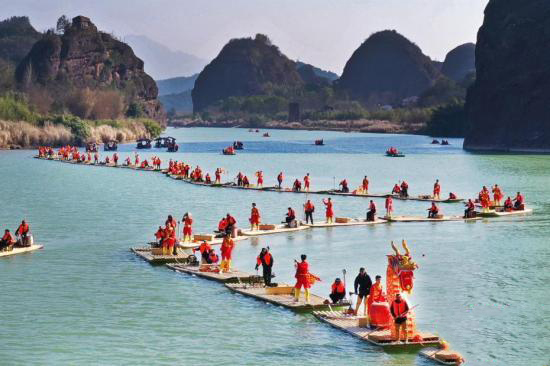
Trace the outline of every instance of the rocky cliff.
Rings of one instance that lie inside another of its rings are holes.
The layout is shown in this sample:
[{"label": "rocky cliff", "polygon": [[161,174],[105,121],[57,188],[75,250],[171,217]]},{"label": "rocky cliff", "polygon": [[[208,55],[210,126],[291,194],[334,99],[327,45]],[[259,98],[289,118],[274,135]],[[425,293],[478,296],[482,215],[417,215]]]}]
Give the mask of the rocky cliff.
[{"label": "rocky cliff", "polygon": [[40,87],[52,94],[55,99],[62,99],[68,93],[84,90],[98,91],[96,90],[115,91],[121,96],[125,111],[131,105],[139,104],[139,108],[149,117],[159,120],[164,120],[164,112],[157,98],[158,91],[154,80],[144,72],[143,61],[137,57],[129,46],[106,33],[98,31],[95,25],[87,17],[80,16],[73,18],[72,23],[61,36],[49,31],[40,41],[36,42],[28,54],[17,67],[16,76],[17,80],[24,89]]},{"label": "rocky cliff", "polygon": [[27,54],[37,40],[41,37],[41,33],[35,30],[30,23],[29,18],[24,16],[18,17],[14,16],[0,22],[0,59],[16,64],[20,62]]},{"label": "rocky cliff", "polygon": [[194,111],[201,111],[219,101],[232,96],[246,96],[266,94],[272,94],[275,90],[279,93],[287,94],[302,86],[303,82],[295,67],[295,63],[282,54],[276,46],[272,45],[267,37],[259,34],[254,38],[233,39],[225,45],[217,57],[205,67],[196,80],[192,93],[193,107]]},{"label": "rocky cliff", "polygon": [[337,82],[338,88],[348,92],[351,97],[359,100],[365,104],[371,106],[382,104],[396,104],[405,98],[418,95],[432,85],[440,75],[440,73],[429,58],[423,54],[419,47],[395,31],[388,30],[373,34],[356,50],[346,64],[342,76]]},{"label": "rocky cliff", "polygon": [[525,0],[520,3],[516,0],[490,0],[485,10],[484,22],[478,33],[476,52],[476,67],[477,77],[475,82],[468,92],[466,106],[471,128],[464,142],[464,148],[475,150],[532,151],[550,151],[550,0]]},{"label": "rocky cliff", "polygon": [[462,81],[469,74],[475,71],[475,44],[471,43],[466,43],[455,48],[449,52],[446,56],[441,68],[442,73],[449,78],[457,82]]}]

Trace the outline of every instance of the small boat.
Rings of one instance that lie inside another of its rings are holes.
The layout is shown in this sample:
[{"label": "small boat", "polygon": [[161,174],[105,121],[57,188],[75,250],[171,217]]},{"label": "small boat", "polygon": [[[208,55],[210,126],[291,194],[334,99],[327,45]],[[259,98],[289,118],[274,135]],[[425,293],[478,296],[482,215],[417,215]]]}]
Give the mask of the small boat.
[{"label": "small boat", "polygon": [[433,139],[431,143],[432,144],[440,144],[440,141],[436,139]]},{"label": "small boat", "polygon": [[211,280],[218,282],[225,283],[249,282],[251,277],[257,277],[252,275],[252,274],[233,269],[228,272],[220,272],[218,264],[209,265],[207,264],[200,264],[196,262],[192,264],[166,264],[167,267],[177,272],[184,273]]},{"label": "small boat", "polygon": [[323,146],[324,144],[324,140],[322,139],[317,139],[319,140],[315,140],[315,145],[319,146]]},{"label": "small boat", "polygon": [[399,153],[391,153],[387,151],[386,154],[386,156],[391,157],[405,157],[405,154],[401,153],[397,152]]},{"label": "small boat", "polygon": [[529,208],[525,208],[522,210],[518,210],[514,209],[510,211],[504,210],[504,208],[497,208],[497,209],[486,211],[488,212],[476,212],[477,217],[478,216],[485,217],[493,217],[514,216],[527,215],[532,213],[533,209]]},{"label": "small boat", "polygon": [[91,142],[86,144],[86,152],[94,152],[92,153],[98,152],[98,148],[96,143],[95,142]]},{"label": "small boat", "polygon": [[20,254],[33,252],[37,250],[43,249],[43,245],[35,244],[31,244],[33,245],[22,247],[13,247],[13,249],[4,251],[0,251],[0,258],[12,256]]},{"label": "small boat", "polygon": [[244,145],[243,142],[239,141],[234,141],[233,144],[233,148],[236,150],[242,150],[244,149]]},{"label": "small boat", "polygon": [[293,297],[294,286],[287,284],[277,284],[277,286],[271,287],[257,286],[240,283],[235,284],[226,282],[225,286],[232,291],[262,301],[277,305],[299,312],[311,312],[317,310],[342,310],[349,307],[349,302],[344,300],[340,303],[334,305],[327,303],[326,299],[320,296],[313,294],[310,295],[310,303],[305,303],[303,295],[297,303]]},{"label": "small boat", "polygon": [[104,144],[104,151],[117,151],[118,147],[117,142],[118,141],[112,140]]},{"label": "small boat", "polygon": [[151,140],[146,138],[141,138],[137,140],[137,144],[136,148],[139,149],[149,149],[152,147],[151,142]]},{"label": "small boat", "polygon": [[447,140],[442,140],[441,143],[441,145],[450,145],[449,141]]},{"label": "small boat", "polygon": [[167,148],[167,152],[176,152],[179,150],[179,146],[176,142],[175,138],[169,137],[167,137],[167,144],[166,142]]},{"label": "small boat", "polygon": [[270,134],[267,132],[263,134],[263,137],[270,137]]},{"label": "small boat", "polygon": [[223,149],[222,152],[223,155],[236,155],[236,153],[233,147],[231,146],[228,147]]},{"label": "small boat", "polygon": [[437,363],[445,365],[456,366],[463,364],[465,361],[461,354],[457,352],[450,350],[440,348],[432,347],[427,348],[423,349],[419,352],[420,355]]}]

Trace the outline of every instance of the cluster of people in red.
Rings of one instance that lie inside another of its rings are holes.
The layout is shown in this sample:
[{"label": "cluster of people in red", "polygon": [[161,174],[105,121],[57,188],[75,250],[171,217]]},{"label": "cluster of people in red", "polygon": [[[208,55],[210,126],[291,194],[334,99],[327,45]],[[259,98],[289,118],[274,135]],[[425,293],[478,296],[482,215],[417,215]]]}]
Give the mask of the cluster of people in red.
[{"label": "cluster of people in red", "polygon": [[26,247],[31,245],[29,240],[30,236],[30,228],[28,224],[24,219],[21,223],[15,232],[15,238],[9,229],[5,229],[4,234],[0,240],[0,251],[8,251],[12,250],[14,246]]},{"label": "cluster of people in red", "polygon": [[392,146],[393,147],[387,148],[389,149],[385,152],[389,155],[395,155],[399,154],[399,152],[397,148]]},{"label": "cluster of people in red", "polygon": [[177,221],[169,214],[164,227],[160,226],[155,234],[157,241],[158,246],[162,248],[162,255],[177,255]]}]

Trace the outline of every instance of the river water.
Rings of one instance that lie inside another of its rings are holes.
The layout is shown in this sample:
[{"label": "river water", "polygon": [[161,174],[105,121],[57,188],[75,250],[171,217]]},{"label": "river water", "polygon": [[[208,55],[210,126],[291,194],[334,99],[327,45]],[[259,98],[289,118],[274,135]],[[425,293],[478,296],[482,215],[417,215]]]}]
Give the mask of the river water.
[{"label": "river water", "polygon": [[[36,240],[46,246],[43,251],[0,260],[0,365],[58,364],[98,364],[335,365],[433,365],[415,354],[390,354],[321,323],[310,315],[301,315],[226,291],[222,285],[152,266],[134,256],[128,249],[148,242],[168,213],[180,218],[186,210],[193,213],[195,232],[211,232],[222,215],[231,211],[240,223],[246,223],[251,202],[257,202],[265,222],[280,222],[288,206],[299,208],[306,197],[301,195],[217,189],[188,185],[155,173],[71,165],[32,159],[34,151],[1,151],[0,160],[2,206],[0,224],[14,229],[23,217],[29,221]],[[293,281],[293,259],[307,253],[312,271],[324,280],[314,286],[313,292],[326,295],[334,278],[347,269],[348,288],[361,265],[372,275],[385,275],[386,255],[391,253],[390,242],[406,239],[419,266],[410,303],[416,305],[417,328],[437,333],[465,356],[468,365],[548,365],[550,361],[550,248],[550,207],[547,188],[550,181],[550,158],[539,155],[478,155],[462,151],[462,140],[452,139],[450,146],[434,146],[426,136],[389,135],[272,130],[270,139],[243,129],[167,129],[180,142],[180,153],[170,154],[153,150],[141,156],[156,154],[201,165],[207,172],[221,166],[228,171],[223,180],[231,180],[240,169],[251,177],[256,170],[263,169],[267,185],[272,185],[279,170],[285,171],[287,183],[310,172],[313,189],[330,188],[346,177],[355,188],[366,174],[371,181],[371,192],[387,192],[400,178],[409,180],[411,194],[430,193],[434,180],[439,177],[445,196],[451,190],[463,197],[471,197],[484,185],[499,184],[510,196],[520,189],[535,212],[532,216],[470,222],[410,223],[326,229],[269,236],[238,243],[233,266],[252,272],[260,247],[271,246],[278,283]],[[336,216],[364,216],[368,199],[333,196]],[[395,201],[396,214],[425,214],[428,203]],[[234,140],[243,140],[246,149],[231,157],[219,152]],[[407,158],[385,158],[382,152],[392,144],[407,153]],[[459,204],[441,204],[444,214],[460,214],[464,207]],[[321,196],[311,196],[317,207],[316,220],[323,215]],[[133,154],[133,145],[120,146],[119,155]],[[326,146],[313,146],[312,141],[324,137]],[[380,210],[384,201],[377,199]]]}]

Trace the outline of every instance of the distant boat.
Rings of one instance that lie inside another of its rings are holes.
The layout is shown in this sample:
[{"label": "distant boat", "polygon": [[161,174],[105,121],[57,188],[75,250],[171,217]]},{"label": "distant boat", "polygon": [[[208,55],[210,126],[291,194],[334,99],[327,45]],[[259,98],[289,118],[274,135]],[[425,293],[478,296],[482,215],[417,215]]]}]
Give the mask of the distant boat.
[{"label": "distant boat", "polygon": [[315,145],[321,146],[324,145],[324,140],[322,139],[317,139],[319,140],[315,140]]},{"label": "distant boat", "polygon": [[153,146],[151,144],[151,140],[146,138],[142,138],[137,140],[137,144],[136,148],[139,149],[149,149]]},{"label": "distant boat", "polygon": [[439,140],[435,139],[433,139],[431,143],[432,144],[440,144]]},{"label": "distant boat", "polygon": [[118,146],[117,145],[117,141],[113,140],[110,141],[104,144],[104,151],[117,151]]},{"label": "distant boat", "polygon": [[263,137],[270,137],[270,134],[267,132],[263,134]]},{"label": "distant boat", "polygon": [[233,144],[233,148],[236,150],[242,150],[244,149],[244,145],[243,142],[239,141],[234,141]]}]

